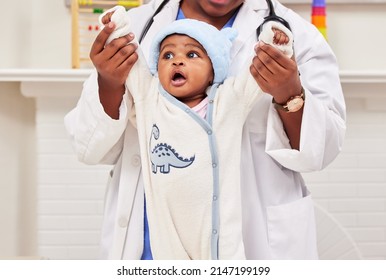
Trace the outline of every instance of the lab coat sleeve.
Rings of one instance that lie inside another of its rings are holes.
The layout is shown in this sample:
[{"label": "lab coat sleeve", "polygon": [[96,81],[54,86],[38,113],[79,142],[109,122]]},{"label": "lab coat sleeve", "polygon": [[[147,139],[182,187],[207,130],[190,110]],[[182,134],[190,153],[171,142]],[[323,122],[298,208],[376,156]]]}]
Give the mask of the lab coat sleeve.
[{"label": "lab coat sleeve", "polygon": [[76,154],[77,154],[79,161],[89,164],[114,164],[121,152],[123,147],[123,134],[127,124],[128,118],[128,108],[132,107],[132,103],[125,92],[123,100],[120,106],[119,120],[115,120],[106,114],[99,99],[99,92],[97,80],[97,74],[95,70],[84,83],[82,93],[76,107],[65,116],[64,120],[65,126]]},{"label": "lab coat sleeve", "polygon": [[300,74],[300,78],[305,91],[305,102],[302,121],[299,151],[291,148],[280,118],[276,110],[272,104],[268,114],[266,152],[284,167],[299,172],[308,172],[321,170],[334,160],[341,150],[346,128],[345,120],[346,116],[344,99],[340,82],[337,62],[335,56],[322,35],[314,26],[307,24],[298,26],[303,21],[297,20],[292,23],[294,35],[295,49],[295,55]]}]

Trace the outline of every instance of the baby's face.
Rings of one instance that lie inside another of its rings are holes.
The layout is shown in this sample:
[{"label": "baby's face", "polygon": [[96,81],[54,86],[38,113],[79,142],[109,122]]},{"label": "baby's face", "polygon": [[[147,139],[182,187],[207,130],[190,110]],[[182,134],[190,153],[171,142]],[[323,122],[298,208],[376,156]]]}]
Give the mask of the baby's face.
[{"label": "baby's face", "polygon": [[202,45],[187,35],[174,34],[165,38],[160,45],[160,53],[158,63],[158,74],[161,84],[166,91],[190,107],[197,105],[206,95],[206,90],[208,86],[212,84],[214,75],[211,61]]}]

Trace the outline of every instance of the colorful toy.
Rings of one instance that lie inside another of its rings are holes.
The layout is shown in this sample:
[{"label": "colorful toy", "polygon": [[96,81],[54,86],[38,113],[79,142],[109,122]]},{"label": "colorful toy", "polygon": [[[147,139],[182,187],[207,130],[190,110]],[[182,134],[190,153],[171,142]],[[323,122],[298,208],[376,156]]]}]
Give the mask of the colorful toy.
[{"label": "colorful toy", "polygon": [[112,0],[71,0],[72,26],[72,68],[86,68],[93,67],[89,56],[90,49],[92,44],[100,30],[100,26],[98,24],[98,17],[106,10],[117,5],[123,6],[128,9],[142,5],[142,0],[126,0],[122,1]]},{"label": "colorful toy", "polygon": [[312,20],[312,24],[314,24],[327,40],[327,34],[326,15],[326,5],[325,0],[313,0],[312,5],[312,17],[311,15]]}]

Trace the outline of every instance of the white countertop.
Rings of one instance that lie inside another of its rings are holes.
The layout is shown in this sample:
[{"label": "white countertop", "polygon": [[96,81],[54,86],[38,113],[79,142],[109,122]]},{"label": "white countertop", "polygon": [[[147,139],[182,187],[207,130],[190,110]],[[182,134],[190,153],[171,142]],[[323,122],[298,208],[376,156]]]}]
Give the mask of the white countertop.
[{"label": "white countertop", "polygon": [[83,82],[91,73],[93,69],[0,69],[0,82],[7,82],[16,81],[20,82],[29,81],[52,82]]},{"label": "white countertop", "polygon": [[[21,82],[26,81],[59,82],[83,82],[91,73],[93,69],[0,69],[0,82],[6,82],[17,81]],[[342,83],[386,83],[386,71],[368,70],[370,71],[360,71],[342,70],[340,73]]]},{"label": "white countertop", "polygon": [[[81,93],[82,84],[92,72],[92,69],[0,69],[0,82],[20,82],[22,94],[28,97],[49,96],[69,96],[73,95],[77,96]],[[377,99],[386,97],[386,71],[359,71],[343,70],[339,73],[346,98],[356,98]]]}]

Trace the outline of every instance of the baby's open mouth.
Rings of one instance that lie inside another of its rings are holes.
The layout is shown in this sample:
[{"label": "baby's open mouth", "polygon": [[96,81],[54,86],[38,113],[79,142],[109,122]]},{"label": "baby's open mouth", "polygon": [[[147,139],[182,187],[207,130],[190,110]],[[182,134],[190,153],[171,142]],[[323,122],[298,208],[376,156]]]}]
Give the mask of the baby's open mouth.
[{"label": "baby's open mouth", "polygon": [[172,79],[172,84],[175,86],[181,86],[186,82],[186,78],[183,73],[179,72],[177,72],[173,74]]}]

